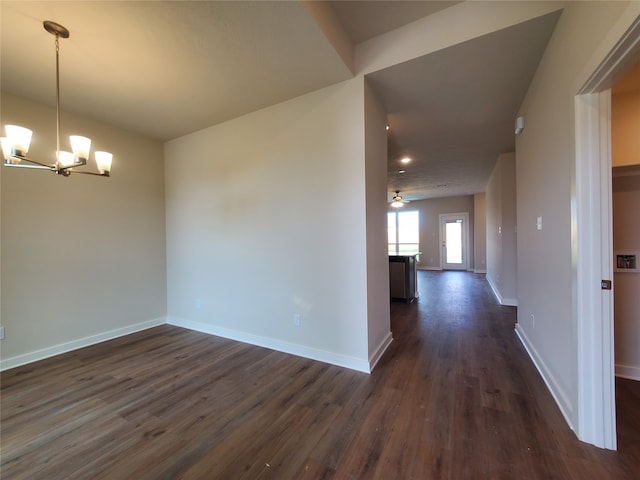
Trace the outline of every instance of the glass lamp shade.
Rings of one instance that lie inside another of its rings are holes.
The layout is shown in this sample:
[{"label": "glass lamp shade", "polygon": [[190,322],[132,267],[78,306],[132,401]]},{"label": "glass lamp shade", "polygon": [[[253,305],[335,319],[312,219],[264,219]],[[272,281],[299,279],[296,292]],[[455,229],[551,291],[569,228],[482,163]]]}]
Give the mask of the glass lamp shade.
[{"label": "glass lamp shade", "polygon": [[0,137],[0,141],[3,155],[3,159],[8,163],[19,163],[19,159],[14,159],[12,156],[12,143],[8,137]]},{"label": "glass lamp shade", "polygon": [[109,173],[111,169],[113,155],[111,153],[102,151],[96,151],[95,156],[97,167],[100,173]]},{"label": "glass lamp shade", "polygon": [[6,135],[11,145],[12,154],[26,156],[30,145],[32,135],[32,131],[23,127],[12,125],[6,125],[5,127]]},{"label": "glass lamp shade", "polygon": [[395,208],[399,208],[403,206],[403,202],[398,200],[394,200],[391,204],[391,206]]},{"label": "glass lamp shade", "polygon": [[76,158],[86,161],[89,157],[89,155],[91,144],[91,139],[81,136],[73,135],[68,138],[70,138],[71,147],[74,154]]},{"label": "glass lamp shade", "polygon": [[59,151],[57,155],[58,162],[59,166],[64,168],[73,166],[75,162],[75,157],[73,153],[71,152],[63,151]]}]

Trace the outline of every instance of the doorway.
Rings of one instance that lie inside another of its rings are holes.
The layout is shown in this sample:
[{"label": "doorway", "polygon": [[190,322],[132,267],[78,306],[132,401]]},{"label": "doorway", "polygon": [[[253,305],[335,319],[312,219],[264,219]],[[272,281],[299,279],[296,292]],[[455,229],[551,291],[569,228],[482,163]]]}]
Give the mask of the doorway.
[{"label": "doorway", "polygon": [[575,316],[578,332],[579,369],[578,374],[578,408],[577,434],[580,439],[598,446],[615,450],[617,446],[616,429],[613,328],[613,301],[611,282],[613,276],[611,146],[611,85],[633,64],[640,53],[640,17],[622,37],[604,61],[594,72],[575,98],[576,128],[576,181],[575,240],[573,248],[577,259],[574,281],[577,305]]},{"label": "doorway", "polygon": [[441,249],[440,262],[442,270],[467,270],[468,264],[468,231],[469,215],[467,211],[463,213],[440,214],[439,230]]}]

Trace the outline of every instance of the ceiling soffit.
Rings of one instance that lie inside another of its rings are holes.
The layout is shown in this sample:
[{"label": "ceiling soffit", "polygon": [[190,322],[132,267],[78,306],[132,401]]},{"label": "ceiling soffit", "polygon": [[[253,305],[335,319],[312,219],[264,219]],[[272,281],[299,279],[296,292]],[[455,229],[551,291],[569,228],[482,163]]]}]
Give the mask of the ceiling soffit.
[{"label": "ceiling soffit", "polygon": [[[389,191],[400,190],[406,199],[414,199],[471,194],[483,192],[499,154],[514,151],[514,120],[561,12],[554,12],[367,75],[367,79],[387,110],[390,126],[388,148],[389,163],[388,167]],[[399,158],[406,155],[412,156],[413,162],[407,167],[399,165]],[[398,174],[400,168],[405,169],[406,173]]]}]

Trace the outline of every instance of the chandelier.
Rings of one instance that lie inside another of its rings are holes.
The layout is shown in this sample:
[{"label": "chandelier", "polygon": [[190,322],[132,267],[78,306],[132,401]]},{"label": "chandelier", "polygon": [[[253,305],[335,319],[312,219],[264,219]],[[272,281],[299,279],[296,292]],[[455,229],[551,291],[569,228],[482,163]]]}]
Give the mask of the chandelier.
[{"label": "chandelier", "polygon": [[60,95],[59,62],[59,38],[69,38],[69,30],[56,22],[44,21],[43,25],[46,31],[55,36],[56,72],[56,162],[49,164],[40,162],[27,157],[32,135],[32,131],[24,127],[13,125],[5,125],[6,136],[0,138],[5,166],[48,170],[66,177],[72,173],[78,173],[110,177],[112,158],[111,152],[95,151],[95,159],[98,172],[77,170],[77,168],[86,165],[89,157],[91,142],[89,138],[76,135],[69,136],[72,152],[60,151]]}]

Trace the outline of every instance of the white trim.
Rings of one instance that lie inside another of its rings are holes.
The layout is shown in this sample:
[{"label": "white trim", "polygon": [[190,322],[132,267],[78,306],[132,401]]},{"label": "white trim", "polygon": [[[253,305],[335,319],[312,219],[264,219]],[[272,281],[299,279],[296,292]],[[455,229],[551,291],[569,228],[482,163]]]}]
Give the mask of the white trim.
[{"label": "white trim", "polygon": [[572,405],[566,392],[562,389],[561,385],[555,378],[544,362],[542,358],[537,352],[533,345],[529,340],[525,331],[521,328],[519,324],[515,324],[515,332],[546,385],[558,406],[568,425],[573,429],[573,425],[571,420],[573,411]]},{"label": "white trim", "polygon": [[485,274],[487,273],[486,269],[473,269],[473,273],[480,274]]},{"label": "white trim", "polygon": [[442,271],[442,268],[438,267],[426,266],[416,266],[417,270],[436,271]]},{"label": "white trim", "polygon": [[572,258],[574,262],[573,282],[574,324],[577,330],[578,364],[578,405],[577,434],[579,439],[605,448],[616,449],[616,426],[614,366],[613,311],[612,291],[600,291],[600,279],[613,279],[612,266],[612,238],[610,120],[610,86],[634,63],[640,48],[640,16],[638,16],[595,70],[575,98],[576,147],[575,170],[575,206],[572,210]]},{"label": "white trim", "polygon": [[632,380],[640,381],[640,367],[636,366],[631,366],[615,364],[615,376]]},{"label": "white trim", "polygon": [[640,51],[640,15],[621,37],[617,42],[615,46],[593,73],[578,93],[579,95],[593,93],[609,89],[618,78],[634,65],[637,60],[637,56]]},{"label": "white trim", "polygon": [[237,330],[212,325],[186,319],[174,317],[169,317],[167,321],[168,324],[241,342],[282,352],[363,372],[370,373],[370,366],[367,360],[317,349],[303,345],[296,344],[273,338],[265,337],[260,336]]},{"label": "white trim", "polygon": [[[453,213],[439,214],[439,245],[440,267],[441,270],[459,270],[466,271],[469,267],[469,212],[460,212],[458,213]],[[462,235],[463,249],[462,253],[463,261],[460,268],[450,267],[446,269],[447,265],[455,265],[453,264],[447,264],[444,257],[444,248],[445,239],[444,224],[447,218],[454,219],[462,219],[463,223]]]},{"label": "white trim", "polygon": [[166,323],[166,317],[160,317],[155,319],[89,336],[54,346],[8,358],[0,362],[0,371],[6,370],[75,350],[120,337],[151,328],[162,325]]},{"label": "white trim", "polygon": [[393,341],[393,337],[391,332],[390,331],[380,343],[373,353],[369,358],[369,372],[373,371],[373,370],[384,353]]},{"label": "white trim", "polygon": [[507,298],[503,298],[499,290],[494,283],[489,275],[486,275],[486,279],[496,298],[498,302],[502,305],[509,306],[513,306],[517,307],[518,305],[517,299]]},{"label": "white trim", "polygon": [[612,261],[610,123],[610,90],[604,92],[577,96],[575,100],[576,136],[576,183],[575,238],[573,244],[575,263],[575,285],[576,305],[574,321],[577,329],[578,365],[578,402],[576,432],[580,440],[605,448],[616,450],[615,386],[614,382],[613,307],[612,290],[601,290],[600,283],[602,279],[613,280]]}]

